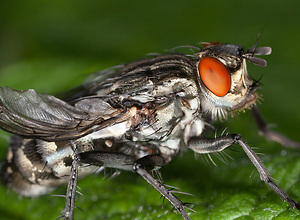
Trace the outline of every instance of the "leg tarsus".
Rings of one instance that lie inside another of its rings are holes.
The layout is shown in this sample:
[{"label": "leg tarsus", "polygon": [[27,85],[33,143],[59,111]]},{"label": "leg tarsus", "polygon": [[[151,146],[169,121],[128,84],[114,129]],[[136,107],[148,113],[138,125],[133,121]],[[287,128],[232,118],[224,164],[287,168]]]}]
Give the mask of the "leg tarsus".
[{"label": "leg tarsus", "polygon": [[[284,191],[280,189],[280,187],[271,180],[267,180],[269,181],[265,183],[278,194],[279,194],[281,198],[285,201],[287,201],[292,208],[296,208],[299,212],[300,210],[300,205],[288,196]],[[279,189],[281,190],[278,190]]]}]

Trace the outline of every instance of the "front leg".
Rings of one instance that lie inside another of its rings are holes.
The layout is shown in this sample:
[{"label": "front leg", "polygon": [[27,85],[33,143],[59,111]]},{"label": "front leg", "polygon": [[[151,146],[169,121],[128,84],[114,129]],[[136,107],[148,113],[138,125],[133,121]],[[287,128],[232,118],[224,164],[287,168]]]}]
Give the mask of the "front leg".
[{"label": "front leg", "polygon": [[297,208],[300,212],[300,205],[288,196],[288,194],[282,190],[279,186],[275,184],[272,180],[273,179],[264,165],[260,159],[256,154],[245,142],[239,135],[235,134],[227,135],[218,137],[214,139],[206,139],[194,138],[190,140],[188,144],[190,149],[197,153],[208,153],[219,152],[232,145],[236,143],[240,145],[258,171],[260,178],[263,181],[283,199],[283,201],[288,201],[288,202],[292,208]]},{"label": "front leg", "polygon": [[255,105],[251,107],[251,112],[255,120],[259,130],[260,134],[264,135],[267,139],[277,142],[286,147],[295,148],[295,149],[300,148],[300,143],[298,142],[296,142],[283,135],[279,133],[269,129],[268,125],[265,121],[263,117],[258,108]]}]

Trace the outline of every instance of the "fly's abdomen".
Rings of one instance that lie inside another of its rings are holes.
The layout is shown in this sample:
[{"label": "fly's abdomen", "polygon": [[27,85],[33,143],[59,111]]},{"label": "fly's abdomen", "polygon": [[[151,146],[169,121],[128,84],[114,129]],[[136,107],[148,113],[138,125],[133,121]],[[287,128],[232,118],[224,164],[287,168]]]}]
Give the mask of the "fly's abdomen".
[{"label": "fly's abdomen", "polygon": [[30,139],[24,139],[17,136],[12,136],[11,143],[7,155],[6,160],[3,161],[1,169],[2,181],[19,194],[26,196],[37,196],[48,193],[54,189],[54,183],[57,183],[58,179],[48,167],[42,159],[41,153],[37,151],[38,147],[36,140]]},{"label": "fly's abdomen", "polygon": [[[20,195],[33,197],[42,195],[51,192],[59,185],[67,183],[69,179],[70,171],[74,153],[68,142],[49,142],[33,139],[24,139],[18,136],[12,136],[6,159],[1,163],[1,176],[2,182],[10,187]],[[79,170],[80,176],[93,172],[97,168],[93,167],[86,167]]]}]

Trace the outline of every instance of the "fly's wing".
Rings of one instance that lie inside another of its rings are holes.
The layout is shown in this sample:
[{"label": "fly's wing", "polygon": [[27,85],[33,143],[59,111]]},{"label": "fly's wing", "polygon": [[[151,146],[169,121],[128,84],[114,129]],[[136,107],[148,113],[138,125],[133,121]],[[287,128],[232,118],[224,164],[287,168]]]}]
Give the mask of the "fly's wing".
[{"label": "fly's wing", "polygon": [[63,100],[67,102],[75,103],[77,99],[88,96],[95,95],[95,90],[97,90],[99,86],[100,85],[104,85],[107,87],[111,86],[113,81],[117,79],[119,74],[121,74],[119,70],[125,66],[123,65],[118,65],[107,69],[90,74],[85,80],[82,85],[79,86],[74,88],[69,91],[65,92],[59,96]]},{"label": "fly's wing", "polygon": [[[163,83],[174,77],[190,78],[194,76],[192,66],[188,57],[181,55],[166,55],[138,61],[126,65],[117,66],[107,70],[99,72],[88,78],[75,94],[66,99],[62,100],[50,95],[37,93],[33,90],[19,91],[8,88],[0,88],[0,129],[19,135],[30,138],[38,138],[49,141],[71,140],[76,139],[110,126],[126,121],[128,121],[127,129],[134,124],[143,118],[136,119],[139,113],[137,107],[149,104],[154,113],[156,107],[169,102],[177,97],[169,95],[182,91],[183,87],[177,85],[173,87]],[[164,86],[164,89],[157,90],[158,86]],[[152,113],[146,117],[154,117]]]},{"label": "fly's wing", "polygon": [[9,132],[29,138],[38,138],[51,141],[76,139],[85,135],[104,128],[110,125],[127,120],[129,114],[121,109],[112,108],[108,103],[98,98],[84,99],[78,102],[73,106],[51,95],[37,93],[32,89],[24,91],[18,91],[7,87],[3,88],[0,87],[0,128]]}]

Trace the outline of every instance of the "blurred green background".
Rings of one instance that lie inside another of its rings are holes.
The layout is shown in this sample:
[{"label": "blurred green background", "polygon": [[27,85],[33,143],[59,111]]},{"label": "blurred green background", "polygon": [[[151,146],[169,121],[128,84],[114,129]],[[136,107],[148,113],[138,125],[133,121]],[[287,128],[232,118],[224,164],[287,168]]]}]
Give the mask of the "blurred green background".
[{"label": "blurred green background", "polygon": [[[268,121],[275,124],[273,128],[300,142],[299,130],[300,126],[300,86],[299,56],[300,46],[300,1],[239,1],[235,0],[221,1],[174,1],[169,0],[153,1],[101,1],[91,0],[41,1],[35,0],[19,1],[0,1],[0,86],[7,86],[17,89],[33,88],[40,92],[57,94],[81,83],[88,73],[140,58],[148,53],[164,51],[180,45],[195,45],[199,42],[210,41],[239,44],[247,48],[255,45],[258,33],[262,33],[258,46],[272,46],[273,54],[267,57],[268,65],[265,69],[249,64],[249,72],[256,79],[262,75],[263,90],[259,90],[264,100],[259,106]],[[179,156],[170,164],[161,170],[166,184],[180,187],[182,191],[191,193],[195,196],[178,195],[185,202],[193,202],[193,208],[197,213],[189,212],[191,219],[291,219],[300,218],[299,212],[290,209],[287,203],[283,203],[264,183],[261,187],[257,171],[249,178],[254,168],[243,152],[236,146],[237,152],[227,151],[234,159],[228,166],[217,160],[218,167],[204,165],[201,160],[195,160],[191,151]],[[161,196],[136,174],[123,172],[115,179],[103,179],[103,174],[89,177],[79,182],[80,191],[85,195],[77,198],[76,205],[82,209],[75,212],[76,219],[181,219],[179,215],[173,213],[171,205],[165,201],[163,210]],[[233,133],[240,133],[251,146],[259,147],[258,152],[264,153],[263,160],[278,184],[283,188],[296,200],[300,202],[300,168],[299,151],[282,148],[279,144],[266,141],[263,137],[258,136],[256,127],[250,114],[246,112],[228,120],[225,125],[219,125],[220,131],[226,127]],[[56,197],[46,196],[34,199],[23,198],[19,200],[18,195],[0,186],[0,219],[57,219],[64,205],[64,199]],[[4,158],[7,147],[6,134],[2,132],[0,147],[1,158]],[[52,194],[65,194],[65,187],[61,187]]]}]

